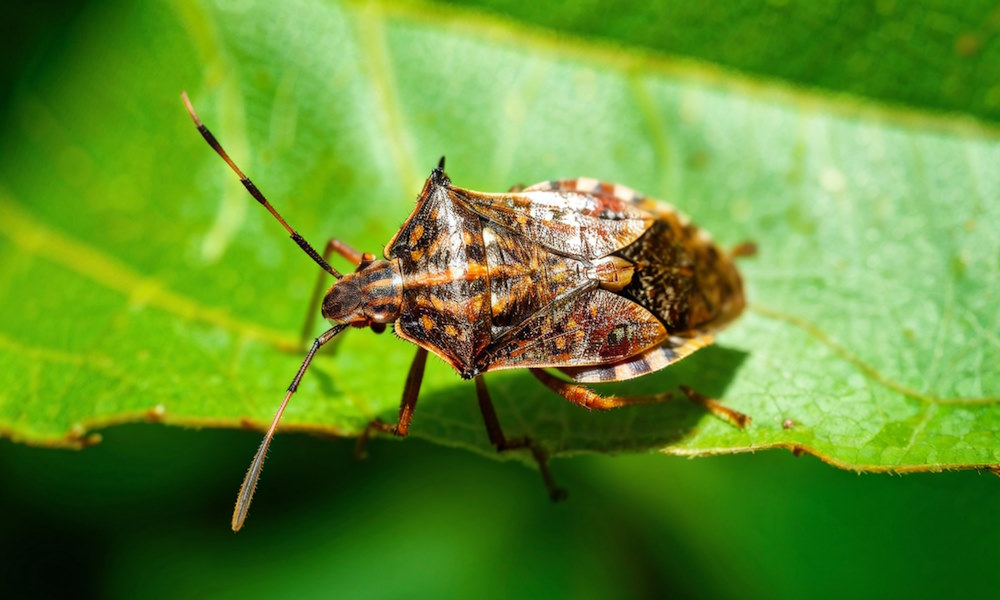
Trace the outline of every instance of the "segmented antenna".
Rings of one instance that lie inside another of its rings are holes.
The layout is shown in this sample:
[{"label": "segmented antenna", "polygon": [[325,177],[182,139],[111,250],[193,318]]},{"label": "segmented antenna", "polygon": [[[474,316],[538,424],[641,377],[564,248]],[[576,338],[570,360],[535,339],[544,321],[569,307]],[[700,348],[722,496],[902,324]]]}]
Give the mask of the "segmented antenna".
[{"label": "segmented antenna", "polygon": [[321,347],[346,328],[347,324],[338,324],[315,339],[305,359],[287,390],[286,394],[265,435],[260,446],[253,459],[239,491],[232,519],[232,528],[234,532],[240,530],[246,518],[248,511],[262,468],[267,451],[275,433],[279,421],[291,397],[295,392],[305,372],[317,351]]},{"label": "segmented antenna", "polygon": [[300,234],[290,227],[283,217],[278,213],[256,186],[238,167],[228,155],[211,132],[200,120],[185,91],[181,91],[181,97],[191,117],[202,135],[207,142],[223,159],[240,178],[241,182],[250,194],[271,213],[290,235],[291,239],[323,269],[339,280],[343,275],[332,267]]}]

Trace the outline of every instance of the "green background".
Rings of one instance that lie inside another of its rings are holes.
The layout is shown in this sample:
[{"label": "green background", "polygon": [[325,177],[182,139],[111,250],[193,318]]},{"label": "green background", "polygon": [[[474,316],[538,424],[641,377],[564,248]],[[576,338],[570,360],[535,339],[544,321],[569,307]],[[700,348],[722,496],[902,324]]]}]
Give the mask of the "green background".
[{"label": "green background", "polygon": [[[252,156],[253,176],[310,238],[346,229],[371,246],[401,221],[421,165],[405,165],[410,145],[464,149],[448,161],[471,187],[498,188],[511,176],[530,182],[570,170],[661,190],[730,244],[756,226],[765,252],[746,271],[755,300],[820,324],[857,362],[828,347],[781,365],[783,330],[753,312],[716,348],[645,386],[697,382],[711,394],[727,390],[726,377],[740,372],[728,394],[759,421],[746,438],[684,405],[667,406],[634,428],[630,412],[603,422],[530,394],[522,421],[559,440],[559,425],[574,424],[559,451],[650,449],[667,443],[678,451],[804,443],[848,464],[883,468],[995,465],[993,406],[955,407],[939,400],[996,397],[994,300],[997,277],[995,165],[998,106],[997,12],[986,4],[731,3],[694,11],[685,4],[551,7],[493,2],[394,8],[388,41],[379,11],[350,3],[362,56],[339,56],[343,64],[390,61],[409,46],[437,58],[422,36],[440,20],[467,53],[395,71],[410,136],[390,137],[370,155],[336,153],[375,131],[400,132],[393,122],[342,121],[364,95],[350,78],[332,81],[299,72],[277,82],[273,74],[324,68],[304,43],[263,59],[261,33],[297,26],[294,10],[267,21],[237,2],[222,9],[178,2],[168,7],[116,4],[4,9],[3,100],[2,187],[31,209],[5,204],[8,238],[40,255],[31,232],[10,234],[9,223],[45,225],[90,241],[123,264],[150,271],[207,305],[219,306],[218,288],[235,288],[230,313],[260,324],[258,339],[295,326],[311,274],[239,190],[226,187],[224,209],[249,212],[235,247],[219,266],[185,271],[196,238],[177,237],[185,224],[203,233],[227,174],[197,139],[175,97],[183,84],[234,155]],[[995,476],[974,471],[892,477],[835,470],[812,458],[773,452],[693,461],[659,455],[585,455],[553,464],[572,501],[555,507],[545,502],[535,472],[446,447],[488,451],[468,390],[431,366],[433,400],[422,405],[423,441],[375,442],[365,463],[351,460],[351,443],[283,434],[272,452],[247,529],[236,537],[226,527],[232,495],[259,434],[132,425],[105,429],[102,443],[82,452],[42,450],[0,441],[3,583],[25,594],[70,590],[87,595],[377,596],[488,595],[770,597],[984,595],[992,592],[1000,529],[991,515],[1000,494]],[[72,264],[103,265],[84,252],[55,267],[5,260],[4,384],[0,414],[15,437],[49,444],[81,415],[132,421],[155,402],[187,407],[174,423],[234,425],[244,411],[265,420],[298,357],[251,352],[235,393],[225,364],[204,359],[228,344],[202,323],[176,323],[142,311],[149,289],[133,290],[125,313],[99,314],[118,297],[76,283]],[[532,140],[522,155],[503,145],[510,122],[533,132],[531,106],[559,105],[547,85],[583,89],[617,69],[644,75],[669,81],[631,90],[648,112],[694,80],[711,118],[694,126],[682,93],[665,142],[631,149],[628,137],[648,126],[622,113],[618,122],[588,122],[588,114],[614,114],[616,104],[568,103],[579,110],[541,128],[551,136],[574,126],[612,143],[580,158],[576,135]],[[350,433],[372,412],[391,411],[410,349],[353,336],[344,352],[317,370],[310,395],[376,396],[367,410],[343,401],[296,405],[298,423]],[[815,253],[841,243],[860,252],[889,248],[896,263],[866,262],[891,274],[907,250],[927,273],[948,272],[955,278],[951,297],[920,278],[892,280],[886,290],[925,293],[929,308],[905,296],[878,298],[909,317],[886,325],[863,292],[873,283],[832,259],[833,281],[821,284],[792,257],[766,252],[770,246]],[[436,79],[484,58],[462,40],[477,37],[510,48],[522,43],[569,59],[569,66],[539,64],[495,76],[524,86],[525,103],[501,104],[509,120],[480,124],[475,102],[488,103],[493,89],[466,90],[475,103],[454,102],[457,92]],[[108,330],[145,376],[140,382],[108,368],[93,380],[75,376],[73,351]],[[893,220],[905,200],[917,205],[916,233],[955,237],[888,246],[869,229]],[[226,66],[179,32],[207,14],[229,44]],[[360,214],[316,205],[364,188],[373,173],[398,178],[375,189],[387,203],[364,206]],[[829,157],[851,166],[851,151],[874,137],[889,140],[891,160],[838,172],[823,169]],[[859,197],[888,200],[867,211],[840,193],[845,179],[874,181]],[[169,364],[144,365],[138,339],[164,340]],[[770,211],[759,208],[777,182],[766,175],[790,169],[791,200],[779,192]],[[874,405],[858,363],[901,388],[873,386]],[[857,239],[829,224],[832,215],[864,224]],[[294,146],[282,136],[296,123],[317,133]],[[11,339],[65,351],[52,355],[21,352]],[[779,418],[789,410],[808,426],[784,433]],[[496,380],[501,399],[522,385],[516,375]],[[837,310],[846,305],[862,316],[842,331]],[[822,425],[823,413],[854,416],[848,427]],[[368,379],[341,381],[335,368],[368,370]],[[231,112],[235,81],[247,99],[245,114]],[[929,375],[912,356],[940,352]],[[87,139],[87,154],[59,144],[74,137]],[[939,308],[960,324],[950,331],[936,319]],[[678,442],[663,424],[696,432]],[[96,316],[102,328],[63,328]],[[813,143],[828,127],[839,134],[827,145]],[[115,121],[140,125],[140,132],[108,129]],[[789,106],[806,114],[805,125],[782,112]],[[287,118],[268,121],[272,101]],[[954,156],[973,157],[971,176]],[[31,370],[44,359],[67,367]],[[476,140],[476,126],[499,128]],[[812,193],[825,196],[810,215]],[[859,296],[829,301],[845,289]]]}]

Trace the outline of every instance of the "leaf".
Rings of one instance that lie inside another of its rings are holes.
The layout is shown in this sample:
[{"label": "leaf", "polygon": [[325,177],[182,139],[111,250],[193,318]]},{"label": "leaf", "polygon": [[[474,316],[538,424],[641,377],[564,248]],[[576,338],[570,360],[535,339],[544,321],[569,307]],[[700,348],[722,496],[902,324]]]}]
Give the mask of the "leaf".
[{"label": "leaf", "polygon": [[530,3],[517,0],[442,0],[450,4],[474,6],[510,16],[525,22],[668,54],[704,60],[744,72],[839,92],[846,92],[898,104],[948,111],[959,111],[996,122],[1000,119],[1000,87],[984,88],[984,82],[995,82],[1000,76],[1000,47],[989,42],[1000,23],[1000,10],[989,0],[955,2],[873,2],[790,0],[744,0],[740,2],[647,2],[640,0],[621,0],[612,4],[595,0],[570,3],[554,8],[548,3]]},{"label": "leaf", "polygon": [[[753,239],[761,253],[741,264],[752,307],[709,348],[656,375],[598,388],[606,393],[651,393],[689,385],[754,418],[742,432],[682,400],[593,414],[555,398],[525,372],[502,372],[486,378],[507,435],[532,435],[556,454],[657,450],[690,456],[781,447],[806,450],[844,468],[902,471],[997,465],[1000,390],[997,300],[1000,242],[991,226],[1000,218],[997,130],[963,118],[938,117],[763,83],[701,65],[518,29],[512,23],[430,5],[333,4],[305,0],[279,6],[259,2],[93,7],[63,53],[21,81],[7,119],[0,168],[0,431],[22,442],[52,446],[84,444],[93,429],[142,418],[187,426],[265,426],[304,354],[293,349],[317,271],[199,138],[177,97],[187,88],[204,121],[293,226],[317,246],[330,234],[377,253],[409,213],[424,178],[444,153],[452,180],[465,187],[493,192],[520,183],[584,175],[626,184],[681,207],[725,245]],[[389,335],[352,330],[317,358],[285,415],[284,428],[355,436],[373,416],[394,418],[413,347]],[[431,360],[411,435],[492,455],[471,387],[440,361]]]}]

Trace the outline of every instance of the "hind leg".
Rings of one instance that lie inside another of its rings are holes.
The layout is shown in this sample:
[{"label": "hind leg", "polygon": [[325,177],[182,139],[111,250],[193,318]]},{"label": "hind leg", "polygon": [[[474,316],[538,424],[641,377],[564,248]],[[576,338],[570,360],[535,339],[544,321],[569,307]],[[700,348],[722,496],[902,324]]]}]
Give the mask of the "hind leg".
[{"label": "hind leg", "polygon": [[743,429],[751,422],[751,418],[747,414],[739,412],[726,406],[717,400],[706,396],[695,390],[687,386],[681,385],[680,389],[691,401],[703,407],[717,417],[728,422],[736,427]]},{"label": "hind leg", "polygon": [[730,249],[729,253],[732,258],[737,258],[748,257],[756,255],[758,249],[756,243],[752,242],[743,242],[738,244]]},{"label": "hind leg", "polygon": [[[530,369],[531,373],[545,385],[569,401],[589,409],[604,410],[626,406],[659,402],[672,397],[669,392],[650,396],[626,397],[603,396],[585,386],[565,381],[555,377],[541,369]],[[751,422],[750,416],[727,407],[717,400],[708,397],[687,386],[681,385],[680,389],[691,401],[703,407],[717,417],[722,419],[741,429]]]},{"label": "hind leg", "polygon": [[547,387],[571,402],[589,409],[602,410],[634,405],[656,403],[670,398],[672,394],[668,392],[649,396],[629,397],[603,396],[585,386],[568,382],[558,378],[541,369],[529,369],[532,374]]}]

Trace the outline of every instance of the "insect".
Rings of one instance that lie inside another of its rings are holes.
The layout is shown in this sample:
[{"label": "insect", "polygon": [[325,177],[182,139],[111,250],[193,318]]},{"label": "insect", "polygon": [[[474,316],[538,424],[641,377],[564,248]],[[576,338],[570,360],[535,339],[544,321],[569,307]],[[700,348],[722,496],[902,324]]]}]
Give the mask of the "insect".
[{"label": "insect", "polygon": [[[382,260],[333,238],[321,255],[290,226],[230,158],[197,115],[185,92],[182,99],[202,136],[240,178],[249,193],[286,229],[293,241],[335,280],[323,297],[320,313],[332,326],[314,340],[288,389],[242,483],[231,524],[235,532],[243,525],[268,448],[282,414],[317,351],[350,326],[381,332],[391,323],[397,336],[418,346],[407,377],[396,423],[373,420],[358,439],[359,450],[374,431],[407,436],[429,352],[453,366],[463,378],[472,379],[489,439],[498,451],[527,450],[533,454],[552,500],[562,499],[566,493],[555,485],[544,449],[529,437],[509,438],[503,432],[482,374],[503,369],[525,368],[553,392],[582,407],[601,410],[660,399],[601,396],[582,383],[626,380],[662,369],[713,342],[713,333],[737,317],[744,308],[743,285],[732,258],[751,251],[747,245],[723,252],[706,233],[670,207],[642,196],[627,187],[586,178],[546,182],[501,193],[482,193],[454,186],[445,173],[443,157],[425,183],[412,213],[385,248]],[[684,387],[688,395],[742,427],[746,417]],[[342,275],[327,262],[335,251],[356,266],[356,271]],[[546,368],[558,368],[570,381],[552,375]]]}]

